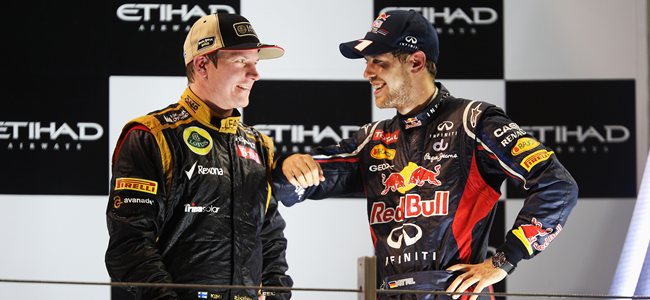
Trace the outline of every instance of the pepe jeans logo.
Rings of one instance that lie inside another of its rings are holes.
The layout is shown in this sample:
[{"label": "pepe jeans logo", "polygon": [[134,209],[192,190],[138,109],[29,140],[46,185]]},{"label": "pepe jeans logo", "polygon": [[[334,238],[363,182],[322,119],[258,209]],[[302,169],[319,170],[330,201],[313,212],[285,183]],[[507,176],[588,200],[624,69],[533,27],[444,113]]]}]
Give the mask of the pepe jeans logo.
[{"label": "pepe jeans logo", "polygon": [[185,143],[191,151],[197,154],[202,155],[206,155],[212,149],[213,143],[212,139],[208,132],[204,129],[197,127],[194,126],[186,128],[183,132],[183,139]]}]

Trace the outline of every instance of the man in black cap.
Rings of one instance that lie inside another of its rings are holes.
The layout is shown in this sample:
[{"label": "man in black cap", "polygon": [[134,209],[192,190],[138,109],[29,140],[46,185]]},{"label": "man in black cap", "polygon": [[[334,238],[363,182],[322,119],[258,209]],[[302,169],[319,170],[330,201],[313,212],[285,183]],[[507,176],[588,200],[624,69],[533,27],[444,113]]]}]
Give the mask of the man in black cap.
[{"label": "man in black cap", "polygon": [[[340,51],[346,58],[365,58],[367,65],[363,75],[371,84],[376,105],[380,108],[395,108],[398,114],[391,119],[366,124],[351,137],[333,146],[316,148],[308,154],[295,154],[279,157],[274,170],[274,191],[283,204],[290,206],[307,199],[319,199],[338,196],[355,196],[367,198],[367,212],[377,262],[379,286],[384,289],[441,291],[428,294],[380,294],[380,299],[457,299],[461,292],[480,292],[505,278],[522,259],[529,259],[543,251],[562,229],[577,200],[578,190],[576,183],[551,150],[523,130],[498,107],[486,102],[456,98],[440,83],[435,81],[439,50],[436,29],[422,15],[412,10],[396,10],[380,13],[364,38],[341,44]],[[500,195],[500,187],[507,178],[517,186],[527,198],[512,227],[494,255],[488,257],[488,239]],[[469,299],[477,299],[478,295],[472,295]]]},{"label": "man in black cap", "polygon": [[[260,286],[292,287],[293,281],[286,273],[288,266],[285,258],[286,240],[283,233],[286,224],[277,209],[277,202],[271,195],[270,175],[274,146],[271,139],[241,122],[237,108],[248,106],[250,90],[259,76],[256,67],[258,60],[281,57],[285,51],[278,46],[262,44],[248,20],[240,15],[218,13],[202,17],[191,27],[184,44],[184,59],[189,83],[178,102],[128,122],[124,127],[113,154],[107,222],[110,239],[105,258],[106,266],[113,281],[124,282],[201,284],[209,287],[180,288],[152,287],[130,288],[138,299],[290,299],[290,290],[263,291]],[[233,285],[254,287],[250,289],[214,288],[210,285]]]}]

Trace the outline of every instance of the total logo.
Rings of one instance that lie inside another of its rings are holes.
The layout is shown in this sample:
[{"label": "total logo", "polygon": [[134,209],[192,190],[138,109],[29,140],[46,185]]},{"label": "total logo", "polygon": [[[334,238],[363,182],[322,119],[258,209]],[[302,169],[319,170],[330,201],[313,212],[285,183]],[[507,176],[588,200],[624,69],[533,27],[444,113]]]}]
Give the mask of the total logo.
[{"label": "total logo", "polygon": [[401,170],[403,171],[391,173],[386,177],[386,175],[382,173],[382,183],[384,187],[380,195],[385,195],[390,191],[394,192],[397,191],[403,194],[416,186],[422,186],[426,183],[432,184],[436,186],[440,186],[442,182],[436,178],[440,173],[441,165],[439,164],[435,166],[433,171],[420,166],[410,161],[407,166]]}]

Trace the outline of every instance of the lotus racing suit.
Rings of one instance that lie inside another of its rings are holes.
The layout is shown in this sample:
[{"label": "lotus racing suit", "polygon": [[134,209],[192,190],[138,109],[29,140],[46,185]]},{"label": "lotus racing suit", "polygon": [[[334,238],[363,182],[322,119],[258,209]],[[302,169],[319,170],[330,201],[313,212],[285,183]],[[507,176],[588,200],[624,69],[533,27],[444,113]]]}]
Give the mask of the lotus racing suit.
[{"label": "lotus racing suit", "polygon": [[[453,281],[452,275],[442,270],[459,263],[481,264],[486,258],[489,234],[496,211],[502,183],[508,178],[522,190],[526,198],[513,226],[497,250],[505,252],[508,261],[515,265],[521,260],[531,258],[546,248],[562,229],[577,200],[577,187],[576,182],[551,151],[507,117],[503,110],[489,103],[455,98],[441,83],[436,83],[438,91],[431,103],[419,113],[409,116],[398,115],[391,119],[366,124],[351,137],[331,146],[314,148],[310,153],[323,169],[325,181],[306,189],[292,187],[280,171],[284,156],[277,160],[274,172],[275,196],[288,207],[307,199],[319,199],[338,196],[367,197],[367,214],[376,256],[379,281],[387,288],[443,290]],[[437,280],[441,285],[429,284]],[[418,299],[432,299],[420,295]]]},{"label": "lotus racing suit", "polygon": [[[271,197],[270,168],[273,158],[273,142],[266,136],[240,122],[240,113],[233,109],[233,116],[222,119],[213,116],[209,107],[187,87],[178,103],[133,120],[125,125],[113,155],[110,197],[107,209],[107,222],[110,239],[105,258],[107,269],[114,282],[180,283],[209,285],[270,286],[292,286],[293,282],[285,273],[288,268],[285,258],[286,242],[283,232],[285,223],[277,209],[277,201]],[[257,300],[259,289],[173,288],[131,288],[140,299],[220,299]],[[290,299],[290,291],[265,292],[267,299]]]}]

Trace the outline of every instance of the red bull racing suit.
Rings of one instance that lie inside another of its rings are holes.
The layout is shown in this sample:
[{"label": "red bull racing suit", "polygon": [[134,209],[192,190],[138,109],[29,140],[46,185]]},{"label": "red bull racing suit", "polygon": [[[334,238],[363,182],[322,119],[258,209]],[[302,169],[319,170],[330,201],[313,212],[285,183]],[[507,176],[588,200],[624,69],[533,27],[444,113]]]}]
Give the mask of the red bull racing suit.
[{"label": "red bull racing suit", "polygon": [[[114,152],[107,217],[110,239],[105,258],[107,269],[113,281],[128,282],[179,283],[210,285],[267,286],[292,286],[293,282],[285,273],[288,268],[285,258],[286,242],[284,235],[285,222],[277,209],[277,201],[271,197],[270,168],[273,161],[273,143],[268,137],[241,123],[238,111],[233,110],[233,116],[222,119],[213,116],[208,106],[187,88],[179,102],[129,122],[124,128]],[[131,288],[138,299],[258,299],[258,289],[170,288]],[[265,299],[289,299],[292,293],[274,290]]]},{"label": "red bull racing suit", "polygon": [[[496,205],[501,195],[500,186],[508,178],[527,196],[514,224],[497,250],[505,253],[508,261],[515,265],[522,259],[528,259],[543,251],[562,229],[577,200],[578,191],[576,183],[551,150],[523,130],[498,107],[489,103],[456,98],[440,83],[436,83],[438,91],[429,105],[419,113],[409,116],[398,115],[391,119],[366,124],[351,137],[331,146],[314,148],[311,153],[323,170],[326,180],[318,185],[306,189],[292,187],[281,173],[282,157],[275,163],[274,180],[276,197],[288,207],[307,199],[356,196],[367,198],[367,213],[378,266],[378,275],[385,288],[430,289],[432,285],[422,285],[422,281],[441,282],[433,288],[444,290],[454,277],[441,270],[458,263],[482,263],[487,256],[489,232],[496,213]],[[421,295],[419,299],[432,299]]]}]

